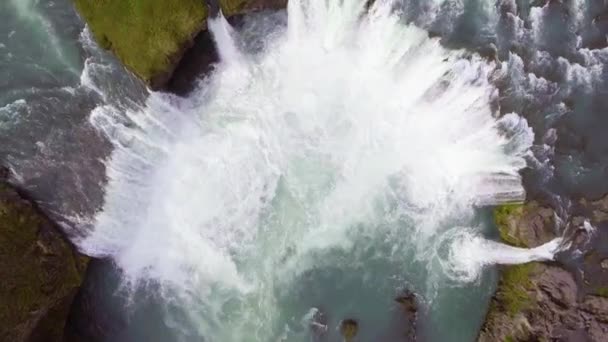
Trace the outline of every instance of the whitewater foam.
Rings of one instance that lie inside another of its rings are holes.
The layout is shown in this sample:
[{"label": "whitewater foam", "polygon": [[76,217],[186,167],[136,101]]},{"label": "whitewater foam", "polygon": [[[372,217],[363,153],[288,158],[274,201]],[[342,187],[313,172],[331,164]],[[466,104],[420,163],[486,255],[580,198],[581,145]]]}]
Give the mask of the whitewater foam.
[{"label": "whitewater foam", "polygon": [[444,259],[440,259],[444,270],[454,278],[464,282],[476,281],[486,266],[498,264],[507,265],[522,264],[534,261],[548,261],[553,260],[556,253],[567,248],[567,244],[564,244],[563,238],[559,237],[537,247],[531,248],[520,248],[489,240],[479,235],[479,233],[469,228],[459,227],[445,234],[442,238],[449,242],[449,248],[448,257]]}]

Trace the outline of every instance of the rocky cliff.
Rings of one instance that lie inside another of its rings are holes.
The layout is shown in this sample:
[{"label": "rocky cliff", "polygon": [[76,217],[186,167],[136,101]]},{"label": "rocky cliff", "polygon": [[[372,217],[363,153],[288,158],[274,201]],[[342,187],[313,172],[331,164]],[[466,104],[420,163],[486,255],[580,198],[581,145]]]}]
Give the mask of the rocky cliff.
[{"label": "rocky cliff", "polygon": [[[569,222],[564,222],[566,229],[566,237],[571,246],[558,255],[556,262],[547,264],[535,263],[505,267],[478,340],[482,342],[509,341],[604,341],[608,333],[608,292],[606,286],[608,278],[608,254],[605,247],[608,240],[608,196],[598,201],[581,200],[573,209],[574,214]],[[561,223],[552,209],[532,201],[523,205],[504,206],[495,210],[495,218],[503,241],[516,246],[534,247],[555,238],[555,227]]]}]

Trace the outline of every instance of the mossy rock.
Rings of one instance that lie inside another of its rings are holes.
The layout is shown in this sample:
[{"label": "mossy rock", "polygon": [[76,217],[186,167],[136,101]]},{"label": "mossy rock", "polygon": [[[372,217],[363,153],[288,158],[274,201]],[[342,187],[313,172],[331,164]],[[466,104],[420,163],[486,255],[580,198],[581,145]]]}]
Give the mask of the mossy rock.
[{"label": "mossy rock", "polygon": [[603,297],[608,298],[608,286],[600,286],[602,287],[598,287],[595,291],[595,294],[601,297]]},{"label": "mossy rock", "polygon": [[526,309],[530,308],[534,301],[532,297],[529,293],[534,286],[531,280],[535,270],[535,263],[529,263],[525,264],[508,266],[503,270],[496,295],[496,304],[500,306],[500,310],[506,313],[512,317]]},{"label": "mossy rock", "polygon": [[[492,303],[491,311],[495,310],[499,310],[513,316],[525,309],[531,305],[531,299],[528,291],[533,287],[530,278],[534,270],[534,263],[508,266],[503,269],[495,297],[495,299]],[[530,246],[520,234],[522,220],[526,214],[530,211],[530,207],[535,208],[537,207],[535,203],[530,203],[525,206],[521,203],[515,203],[498,206],[494,210],[494,221],[498,229],[500,236],[502,242],[514,246],[524,248]]]},{"label": "mossy rock", "polygon": [[[76,8],[87,23],[99,45],[104,48],[112,51],[122,62],[126,67],[154,88],[159,88],[167,81],[183,54],[191,45],[196,35],[206,27],[207,8],[204,0],[74,0]],[[223,11],[226,15],[236,14],[244,10],[248,0],[220,0]]]},{"label": "mossy rock", "polygon": [[501,241],[513,246],[524,247],[525,245],[517,235],[519,223],[524,213],[524,205],[520,203],[514,203],[498,206],[493,211],[494,222],[498,229]]},{"label": "mossy rock", "polygon": [[[513,341],[519,340],[518,336],[526,334],[522,330],[522,319],[525,321],[522,315],[524,311],[532,307],[535,303],[533,292],[535,286],[532,280],[538,263],[528,263],[526,264],[505,266],[501,270],[501,276],[495,293],[490,304],[484,325],[478,340],[483,342],[496,340]],[[533,245],[535,241],[529,241],[526,237],[525,231],[530,215],[535,215],[535,211],[540,208],[535,202],[525,203],[514,203],[497,206],[493,211],[494,219],[501,241],[512,246],[525,248]],[[501,335],[505,331],[512,331],[513,335]]]},{"label": "mossy rock", "polygon": [[19,196],[13,189],[4,183],[0,183],[0,276],[1,280],[0,285],[0,340],[13,342],[42,340],[47,341],[62,341],[63,330],[72,299],[81,283],[88,259],[76,252],[73,247],[49,221],[37,211],[33,205]]},{"label": "mossy rock", "polygon": [[[602,265],[605,255],[593,246],[584,256],[581,272],[585,277],[582,282],[576,280],[576,275],[558,263],[543,263],[537,262],[503,267],[496,292],[492,299],[485,321],[478,337],[478,342],[510,341],[547,341],[553,338],[555,331],[569,331],[570,327],[585,326],[584,332],[578,330],[575,335],[564,335],[565,339],[602,340],[605,334],[599,322],[605,322],[605,309],[607,304],[608,290],[601,276],[608,267],[608,261]],[[494,219],[503,242],[520,247],[536,247],[555,238],[556,215],[551,208],[542,206],[535,202],[528,202],[523,205],[517,204],[497,207],[494,211]],[[580,208],[574,209],[591,214],[591,209],[605,208],[608,196],[600,201],[593,202],[583,199],[579,202]],[[586,243],[585,232],[580,229],[572,236],[575,248],[580,243]],[[580,227],[588,216],[573,216],[567,220],[571,226]],[[584,303],[580,302],[580,293],[585,294]],[[602,236],[594,236],[599,242]],[[581,284],[584,291],[579,293]]]},{"label": "mossy rock", "polygon": [[554,223],[554,212],[551,208],[542,206],[535,201],[531,201],[524,204],[520,203],[507,204],[499,206],[494,209],[494,220],[500,235],[501,241],[513,246],[526,248],[539,246],[555,238],[553,229]]}]

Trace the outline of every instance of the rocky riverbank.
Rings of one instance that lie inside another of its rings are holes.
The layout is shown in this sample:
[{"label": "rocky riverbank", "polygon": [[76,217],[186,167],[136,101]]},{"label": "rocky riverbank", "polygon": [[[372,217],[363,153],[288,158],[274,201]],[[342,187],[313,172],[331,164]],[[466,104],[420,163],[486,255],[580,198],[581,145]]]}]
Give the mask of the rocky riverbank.
[{"label": "rocky riverbank", "polygon": [[503,242],[522,247],[534,247],[549,241],[555,237],[555,227],[562,225],[566,227],[566,238],[570,245],[566,250],[557,255],[556,262],[547,264],[537,263],[504,267],[497,291],[492,300],[486,319],[479,336],[479,342],[501,341],[603,341],[608,333],[608,281],[608,254],[605,247],[608,240],[608,196],[598,201],[581,200],[574,206],[572,219],[562,223],[551,208],[532,202],[521,205],[502,206],[495,210],[495,217]]},{"label": "rocky riverbank", "polygon": [[0,276],[1,280],[0,285],[0,340],[13,342],[28,341],[62,341],[66,322],[74,298],[83,280],[83,275],[87,266],[88,258],[78,253],[55,226],[40,212],[34,204],[23,197],[11,186],[6,181],[6,172],[2,171],[0,178]]}]

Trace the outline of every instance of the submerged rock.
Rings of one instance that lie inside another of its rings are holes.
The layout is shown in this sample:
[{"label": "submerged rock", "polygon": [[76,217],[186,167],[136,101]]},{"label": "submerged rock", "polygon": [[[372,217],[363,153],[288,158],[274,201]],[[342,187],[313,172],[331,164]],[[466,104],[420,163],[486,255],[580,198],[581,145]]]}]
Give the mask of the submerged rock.
[{"label": "submerged rock", "polygon": [[408,341],[416,341],[416,327],[418,319],[419,301],[418,296],[414,293],[410,291],[405,291],[405,293],[399,297],[395,298],[395,301],[400,304],[401,308],[405,311],[406,316],[409,322],[408,326],[409,328],[406,334]]},{"label": "submerged rock", "polygon": [[[558,256],[559,262],[549,264],[533,263],[504,267],[501,276],[497,290],[493,298],[478,340],[483,342],[496,341],[604,341],[608,333],[608,321],[606,316],[608,299],[601,296],[602,290],[597,287],[608,279],[608,272],[601,267],[601,262],[606,256],[600,242],[608,237],[606,229],[599,228],[596,232],[589,229],[589,223],[583,218],[592,216],[592,223],[597,225],[602,224],[593,213],[606,210],[606,206],[602,206],[604,200],[596,201],[581,200],[579,208],[574,208],[573,218],[568,223],[572,228],[566,237],[571,243],[570,248]],[[555,216],[552,209],[531,202],[524,205],[513,205],[500,207],[495,210],[495,219],[503,241],[516,246],[525,247],[535,247],[554,238]],[[579,257],[582,251],[587,251],[584,258]]]},{"label": "submerged rock", "polygon": [[358,323],[356,320],[352,319],[346,319],[341,321],[339,329],[341,334],[344,338],[344,342],[349,342],[353,341],[358,332]]},{"label": "submerged rock", "polygon": [[80,255],[53,224],[39,212],[36,207],[5,182],[3,175],[0,180],[0,279],[0,304],[0,340],[13,342],[26,341],[63,341],[65,323],[74,297],[81,283],[88,260],[85,256]]},{"label": "submerged rock", "polygon": [[313,341],[319,341],[323,339],[326,334],[328,329],[327,322],[327,318],[325,314],[320,310],[316,308],[314,308],[310,311],[311,315],[309,325]]}]

